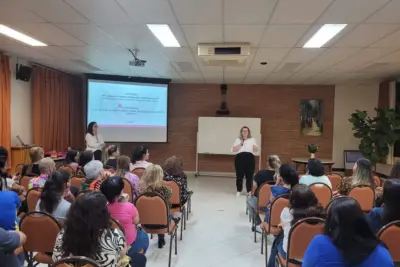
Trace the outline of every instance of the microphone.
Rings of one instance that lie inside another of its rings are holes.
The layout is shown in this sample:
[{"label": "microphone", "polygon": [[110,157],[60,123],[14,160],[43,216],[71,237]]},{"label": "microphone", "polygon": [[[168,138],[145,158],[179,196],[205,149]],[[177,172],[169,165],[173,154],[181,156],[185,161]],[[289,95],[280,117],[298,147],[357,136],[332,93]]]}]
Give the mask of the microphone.
[{"label": "microphone", "polygon": [[244,144],[244,140],[242,138],[240,145],[243,146]]}]

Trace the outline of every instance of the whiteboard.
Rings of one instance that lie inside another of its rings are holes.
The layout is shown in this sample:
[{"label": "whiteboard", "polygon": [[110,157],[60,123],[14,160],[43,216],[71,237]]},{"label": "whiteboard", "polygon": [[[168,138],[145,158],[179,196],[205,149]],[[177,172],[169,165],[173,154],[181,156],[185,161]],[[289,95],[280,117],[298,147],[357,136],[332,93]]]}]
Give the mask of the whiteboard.
[{"label": "whiteboard", "polygon": [[259,150],[255,155],[259,155],[261,151],[261,118],[216,117],[199,117],[198,120],[197,153],[202,154],[234,155],[236,153],[230,152],[234,142],[239,136],[240,129],[244,126],[246,126],[250,128],[252,136],[256,140]]}]

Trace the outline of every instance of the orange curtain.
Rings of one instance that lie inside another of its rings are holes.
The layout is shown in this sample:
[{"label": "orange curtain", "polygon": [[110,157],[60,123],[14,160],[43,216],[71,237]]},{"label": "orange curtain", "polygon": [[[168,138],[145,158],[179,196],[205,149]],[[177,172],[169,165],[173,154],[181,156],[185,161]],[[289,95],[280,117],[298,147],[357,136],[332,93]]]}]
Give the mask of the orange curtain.
[{"label": "orange curtain", "polygon": [[11,116],[10,112],[11,94],[11,80],[10,82],[11,75],[9,57],[4,55],[0,52],[0,145],[6,148],[9,152],[8,166],[11,166],[10,156],[11,154]]},{"label": "orange curtain", "polygon": [[68,147],[82,148],[84,144],[84,118],[83,105],[84,99],[83,86],[83,80],[80,76],[75,76],[44,67],[35,66],[33,72],[32,88],[33,110],[33,140],[35,144],[43,146],[45,151],[49,151],[53,150],[60,151],[66,151]]}]

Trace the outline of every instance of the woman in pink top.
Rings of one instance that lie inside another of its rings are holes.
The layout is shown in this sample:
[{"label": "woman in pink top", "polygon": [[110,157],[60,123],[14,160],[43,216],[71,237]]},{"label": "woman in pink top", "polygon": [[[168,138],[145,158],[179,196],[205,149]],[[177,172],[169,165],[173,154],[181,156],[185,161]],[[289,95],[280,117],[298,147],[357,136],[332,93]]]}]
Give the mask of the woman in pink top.
[{"label": "woman in pink top", "polygon": [[100,191],[104,194],[108,201],[108,209],[112,218],[116,220],[121,224],[125,231],[127,246],[130,247],[127,254],[132,258],[133,254],[138,253],[145,253],[149,245],[149,239],[147,234],[141,230],[137,230],[136,225],[139,221],[139,215],[137,210],[135,206],[127,200],[126,196],[123,196],[122,190],[123,192],[124,184],[122,178],[118,176],[114,176],[107,179],[101,184]]},{"label": "woman in pink top", "polygon": [[140,194],[139,178],[138,176],[132,173],[131,174],[129,170],[130,158],[127,156],[120,156],[117,160],[117,171],[114,176],[119,176],[125,178],[131,182],[134,191],[134,195],[136,196]]},{"label": "woman in pink top", "polygon": [[144,146],[138,146],[134,151],[132,157],[132,162],[130,165],[130,171],[132,171],[135,169],[142,168],[144,169],[152,163],[148,162],[149,157],[149,153],[148,149]]}]

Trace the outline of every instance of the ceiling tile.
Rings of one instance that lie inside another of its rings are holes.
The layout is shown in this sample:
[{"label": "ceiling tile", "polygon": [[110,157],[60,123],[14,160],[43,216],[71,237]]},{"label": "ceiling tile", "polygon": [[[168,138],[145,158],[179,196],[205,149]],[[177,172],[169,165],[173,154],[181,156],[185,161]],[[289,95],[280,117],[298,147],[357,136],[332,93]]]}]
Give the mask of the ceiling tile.
[{"label": "ceiling tile", "polygon": [[316,49],[295,48],[291,50],[287,56],[284,61],[287,62],[291,62],[306,63],[310,61],[326,50],[327,49],[322,48]]},{"label": "ceiling tile", "polygon": [[309,24],[314,23],[316,19],[320,16],[329,5],[333,1],[331,0],[280,0],[272,16],[270,23],[273,24]]},{"label": "ceiling tile", "polygon": [[399,29],[400,25],[388,24],[362,24],[357,26],[354,30],[350,32],[336,43],[335,42],[334,47],[366,47],[375,42]]},{"label": "ceiling tile", "polygon": [[[153,24],[162,24],[177,23],[176,19],[173,13],[168,1],[164,0],[145,0],[147,1],[139,0],[116,0],[126,12],[134,23]],[[151,16],[148,15],[151,14]]]},{"label": "ceiling tile", "polygon": [[26,46],[21,44],[17,44],[13,46],[1,46],[0,44],[0,51],[4,52],[7,54],[13,55],[15,56],[22,57],[29,60],[46,59],[54,59],[48,55],[42,53],[42,50],[37,48],[36,49],[30,46]]},{"label": "ceiling tile", "polygon": [[381,7],[389,1],[389,0],[352,0],[335,0],[334,2],[324,13],[318,20],[319,23],[345,23],[349,24],[354,23],[359,23],[363,21],[370,15]]},{"label": "ceiling tile", "polygon": [[243,83],[248,84],[261,84],[266,77],[267,77],[268,73],[259,72],[261,73],[255,72],[249,72],[245,78],[243,82]]},{"label": "ceiling tile", "polygon": [[196,52],[197,50],[197,45],[200,43],[219,43],[223,42],[223,33],[222,35],[223,30],[222,26],[217,25],[199,26],[191,26],[183,25],[182,28],[188,42],[191,47],[196,47]]},{"label": "ceiling tile", "polygon": [[306,80],[311,77],[316,75],[318,73],[314,72],[308,72],[300,71],[294,74],[284,81],[284,84],[301,84]]},{"label": "ceiling tile", "polygon": [[399,11],[400,9],[400,1],[398,0],[395,0],[391,1],[385,6],[377,12],[370,17],[367,21],[367,22],[372,23],[399,23],[400,21]]},{"label": "ceiling tile", "polygon": [[398,50],[383,57],[376,60],[376,62],[380,62],[395,63],[400,63],[400,50]]},{"label": "ceiling tile", "polygon": [[222,24],[222,0],[170,0],[173,10],[177,17],[180,24],[190,24],[217,25]]},{"label": "ceiling tile", "polygon": [[49,46],[47,47],[39,47],[34,49],[36,49],[44,54],[48,55],[54,58],[64,60],[70,60],[79,59],[80,57],[71,52],[70,52],[59,47],[53,46]]},{"label": "ceiling tile", "polygon": [[58,27],[67,32],[73,36],[89,45],[96,46],[117,46],[117,43],[112,39],[102,30],[94,24],[57,24],[57,28]]},{"label": "ceiling tile", "polygon": [[47,23],[31,23],[29,24],[21,24],[15,25],[15,29],[20,31],[31,36],[32,37],[48,44],[59,45],[61,46],[66,45],[84,45],[84,43],[77,39],[55,26],[51,24]]},{"label": "ceiling tile", "polygon": [[21,8],[30,10],[44,19],[49,22],[56,23],[88,23],[87,19],[75,10],[62,1],[60,0],[36,0],[32,1],[20,0],[11,0],[13,1],[17,1]]},{"label": "ceiling tile", "polygon": [[290,48],[295,46],[296,44],[309,28],[309,25],[270,25],[266,30],[260,44],[261,47],[288,47]]},{"label": "ceiling tile", "polygon": [[224,27],[224,41],[227,42],[249,42],[251,46],[258,46],[265,29],[265,26],[234,26],[230,25]]},{"label": "ceiling tile", "polygon": [[381,48],[388,47],[396,47],[400,48],[400,30],[399,30],[383,38],[370,46],[373,47],[383,47]]},{"label": "ceiling tile", "polygon": [[15,7],[15,6],[0,2],[0,14],[1,22],[2,24],[17,23],[34,23],[45,22],[45,20],[35,14],[34,13],[19,7]]},{"label": "ceiling tile", "polygon": [[[266,24],[268,21],[276,3],[277,3],[277,0],[247,0],[245,4],[242,0],[224,0],[224,24]],[[240,12],[240,15],[237,13]]]},{"label": "ceiling tile", "polygon": [[280,62],[270,62],[266,65],[262,65],[255,59],[249,69],[249,74],[256,73],[264,73],[264,75],[266,75],[271,72],[275,70],[280,64]]},{"label": "ceiling tile", "polygon": [[359,48],[331,48],[321,54],[303,68],[302,67],[302,71],[313,72],[320,72],[326,69],[343,60],[360,50]]},{"label": "ceiling tile", "polygon": [[63,46],[62,48],[84,59],[91,60],[97,58],[102,57],[102,53],[97,49],[95,47],[89,46]]},{"label": "ceiling tile", "polygon": [[78,11],[91,21],[97,24],[122,24],[131,22],[128,16],[122,9],[115,1],[103,0],[64,0],[75,9]]},{"label": "ceiling tile", "polygon": [[262,82],[265,84],[281,84],[291,75],[288,73],[272,73]]}]

